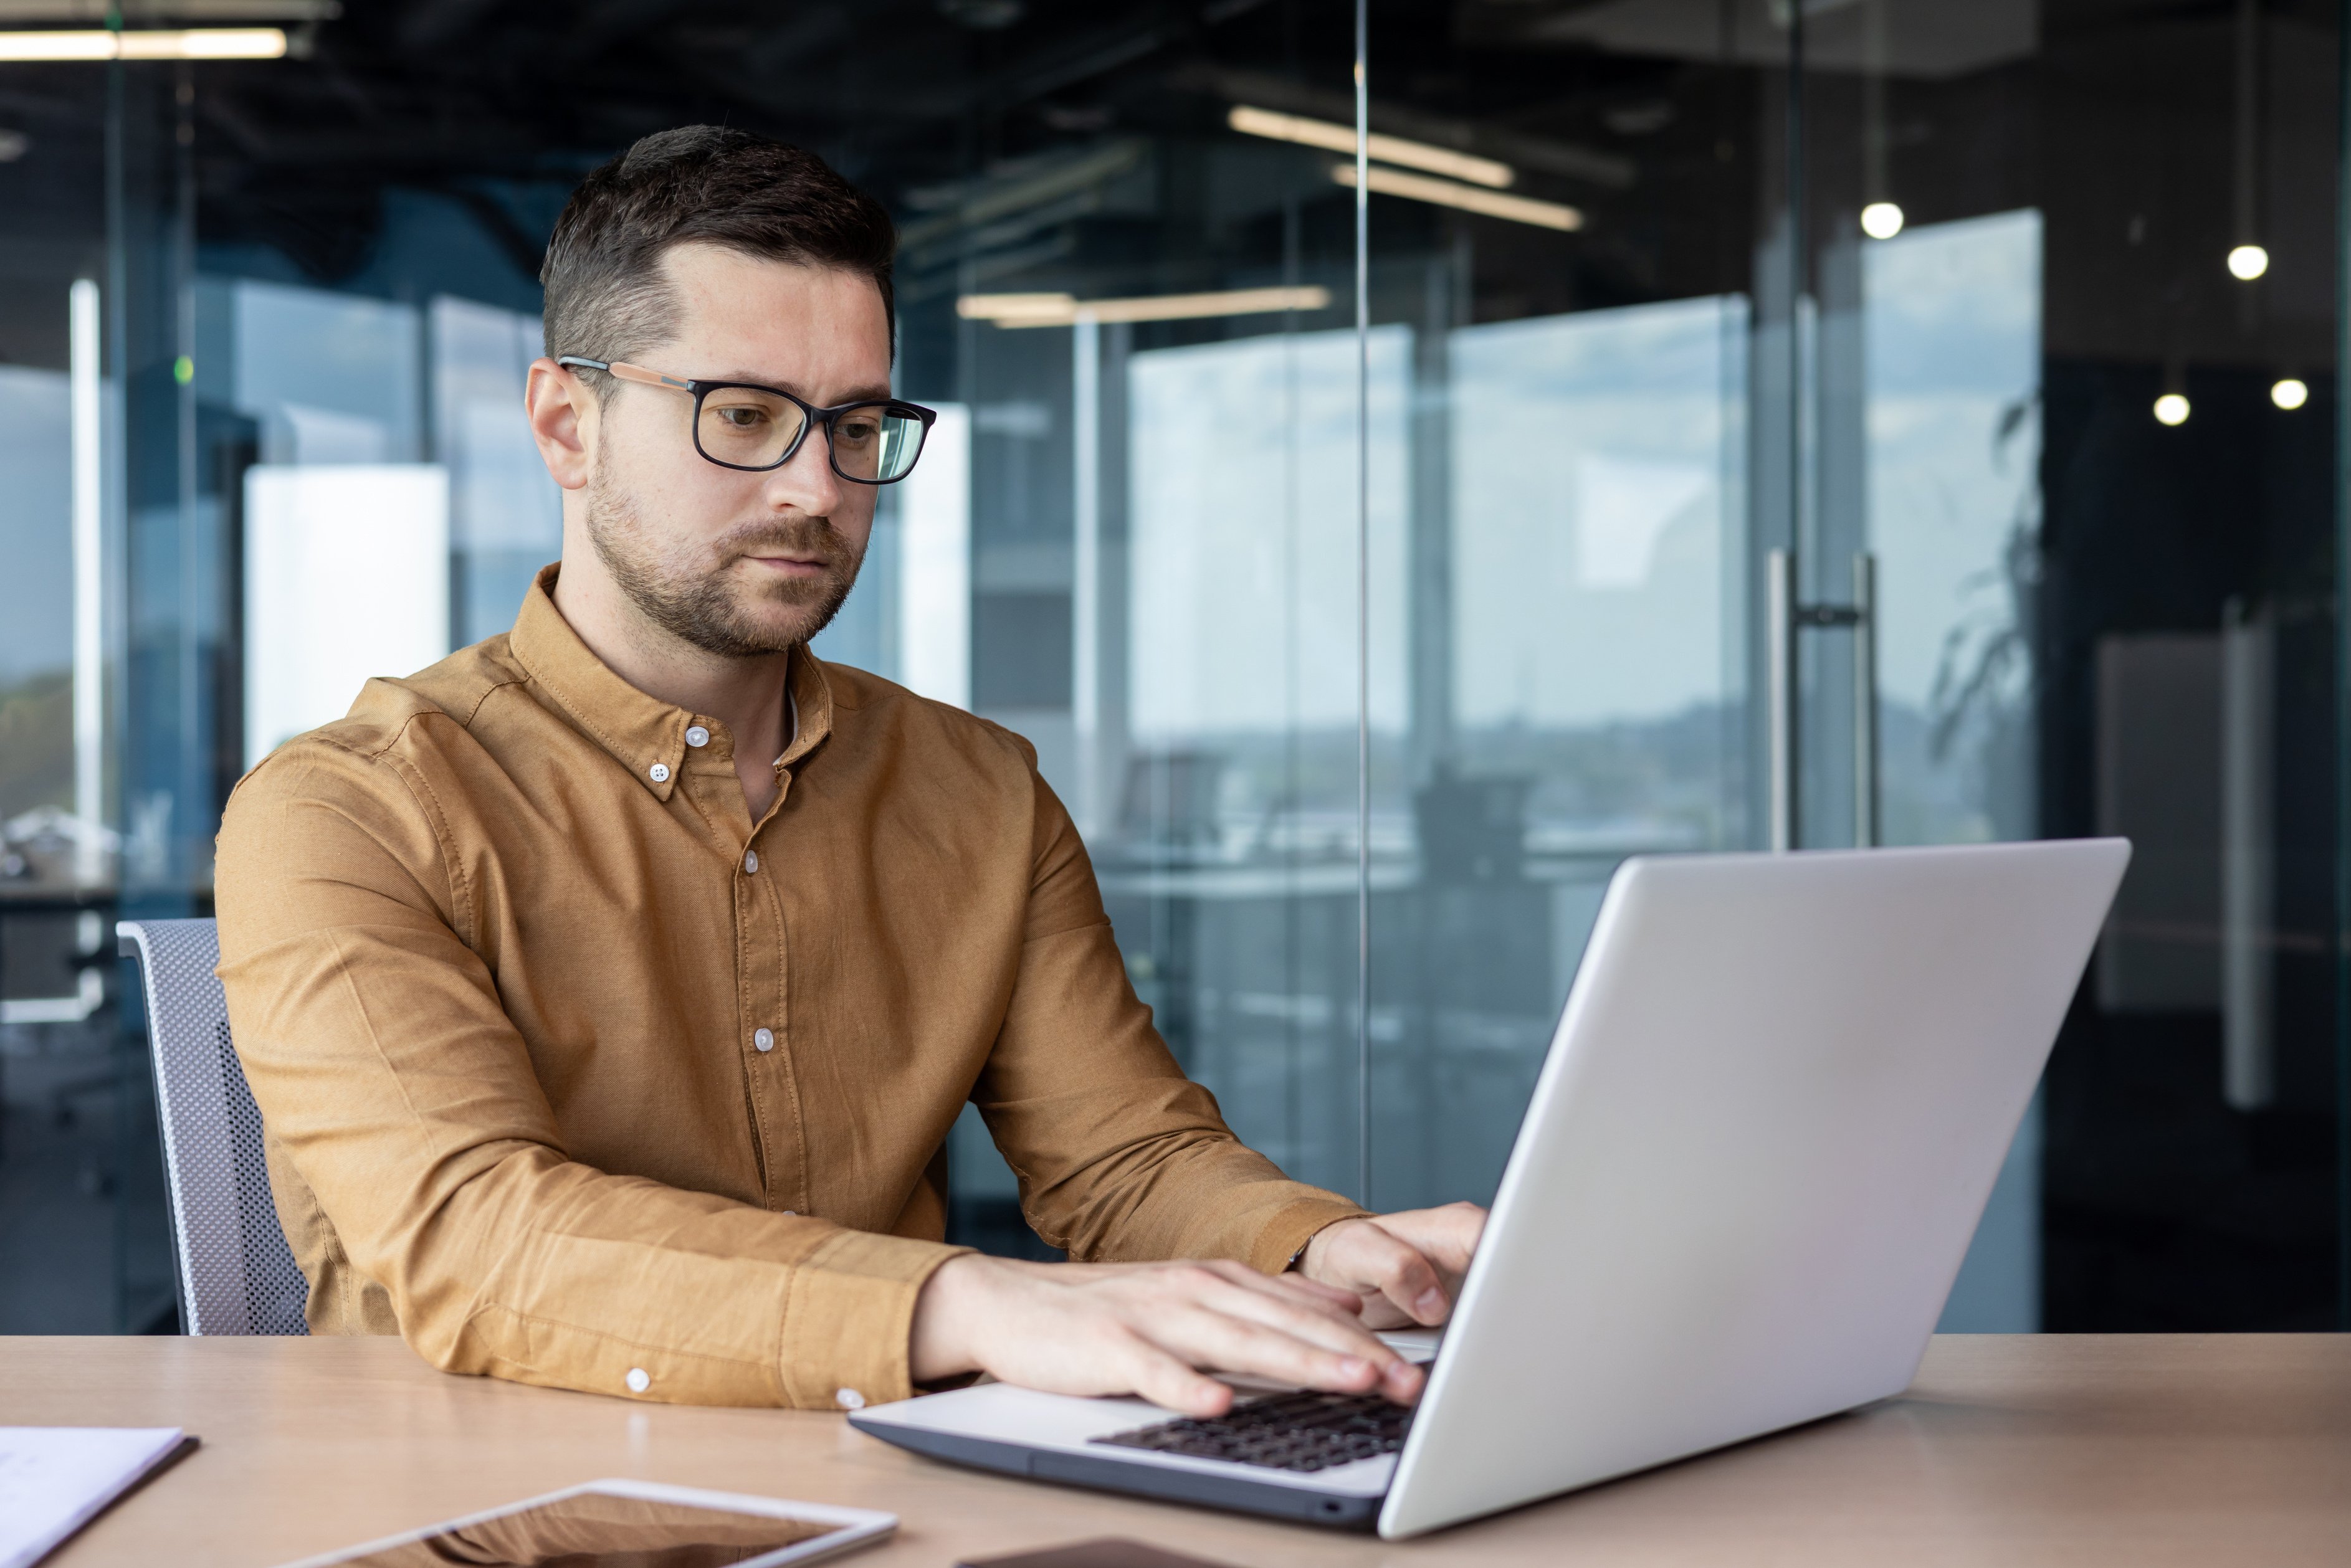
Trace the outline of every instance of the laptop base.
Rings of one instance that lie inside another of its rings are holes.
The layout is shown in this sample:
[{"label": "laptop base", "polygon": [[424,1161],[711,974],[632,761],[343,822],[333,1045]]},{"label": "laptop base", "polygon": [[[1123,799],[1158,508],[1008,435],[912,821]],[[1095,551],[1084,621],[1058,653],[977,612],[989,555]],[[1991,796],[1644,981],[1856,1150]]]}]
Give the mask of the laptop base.
[{"label": "laptop base", "polygon": [[890,1423],[870,1422],[852,1413],[849,1424],[872,1437],[927,1457],[990,1471],[1096,1490],[1365,1532],[1374,1529],[1384,1497],[1351,1496],[1213,1475],[1130,1460],[1089,1456]]}]

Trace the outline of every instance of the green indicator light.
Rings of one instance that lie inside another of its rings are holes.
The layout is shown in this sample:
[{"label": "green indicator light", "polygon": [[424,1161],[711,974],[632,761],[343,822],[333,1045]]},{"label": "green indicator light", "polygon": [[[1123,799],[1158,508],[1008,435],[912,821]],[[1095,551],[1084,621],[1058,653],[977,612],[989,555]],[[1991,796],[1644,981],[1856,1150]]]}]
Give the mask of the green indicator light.
[{"label": "green indicator light", "polygon": [[194,365],[192,357],[183,355],[176,358],[173,363],[172,372],[175,382],[183,386],[192,383],[194,372]]}]

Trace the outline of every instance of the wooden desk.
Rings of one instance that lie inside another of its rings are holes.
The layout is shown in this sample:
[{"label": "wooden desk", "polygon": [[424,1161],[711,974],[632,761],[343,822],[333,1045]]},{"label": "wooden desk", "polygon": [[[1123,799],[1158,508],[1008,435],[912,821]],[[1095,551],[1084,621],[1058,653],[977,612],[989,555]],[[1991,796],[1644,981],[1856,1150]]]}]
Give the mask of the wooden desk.
[{"label": "wooden desk", "polygon": [[203,1449],[92,1526],[52,1561],[60,1568],[120,1564],[258,1568],[600,1476],[627,1476],[891,1510],[904,1520],[896,1540],[856,1563],[927,1565],[1106,1533],[1129,1534],[1247,1568],[1355,1564],[2344,1564],[2351,1562],[2351,1336],[1950,1336],[1937,1341],[1911,1395],[1860,1413],[1409,1542],[1393,1543],[983,1476],[926,1462],[856,1434],[831,1415],[650,1406],[435,1374],[395,1340],[0,1338],[0,1425],[180,1425],[203,1436]]}]

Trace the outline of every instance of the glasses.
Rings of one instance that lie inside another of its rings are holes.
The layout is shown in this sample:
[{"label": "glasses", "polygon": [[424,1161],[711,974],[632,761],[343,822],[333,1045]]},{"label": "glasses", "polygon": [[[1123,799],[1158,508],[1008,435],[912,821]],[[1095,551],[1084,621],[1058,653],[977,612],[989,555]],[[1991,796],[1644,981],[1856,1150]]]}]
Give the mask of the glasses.
[{"label": "glasses", "polygon": [[779,389],[751,383],[676,379],[632,363],[565,356],[556,361],[562,367],[602,371],[620,380],[685,392],[695,399],[693,430],[696,453],[716,465],[743,471],[770,471],[789,462],[800,448],[810,428],[821,424],[825,428],[832,472],[853,483],[879,486],[904,478],[913,469],[937,413],[928,407],[894,401],[858,402],[821,409]]}]

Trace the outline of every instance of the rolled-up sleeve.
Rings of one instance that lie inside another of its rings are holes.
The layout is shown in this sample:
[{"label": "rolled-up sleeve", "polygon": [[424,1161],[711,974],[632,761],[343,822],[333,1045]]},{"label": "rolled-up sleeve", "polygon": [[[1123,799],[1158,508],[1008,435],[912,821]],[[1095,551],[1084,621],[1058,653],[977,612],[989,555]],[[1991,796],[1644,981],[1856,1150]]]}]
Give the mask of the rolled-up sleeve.
[{"label": "rolled-up sleeve", "polygon": [[1085,850],[1064,808],[1040,777],[1034,784],[1034,874],[1019,968],[1003,1027],[972,1097],[1020,1184],[1024,1214],[1040,1237],[1081,1260],[1234,1259],[1270,1273],[1282,1270],[1319,1229],[1367,1211],[1336,1194],[1290,1180],[1270,1160],[1246,1146],[1228,1129],[1210,1092],[1185,1077],[1133,989]]},{"label": "rolled-up sleeve", "polygon": [[232,1037],[277,1151],[316,1200],[354,1268],[383,1287],[406,1340],[431,1364],[449,1371],[675,1402],[831,1407],[844,1389],[872,1403],[908,1395],[907,1343],[916,1294],[933,1269],[960,1249],[930,1241],[865,1232],[590,1166],[571,1158],[526,1046],[475,946],[467,883],[428,783],[396,758],[313,737],[286,747],[235,790],[221,834],[216,904]]}]

